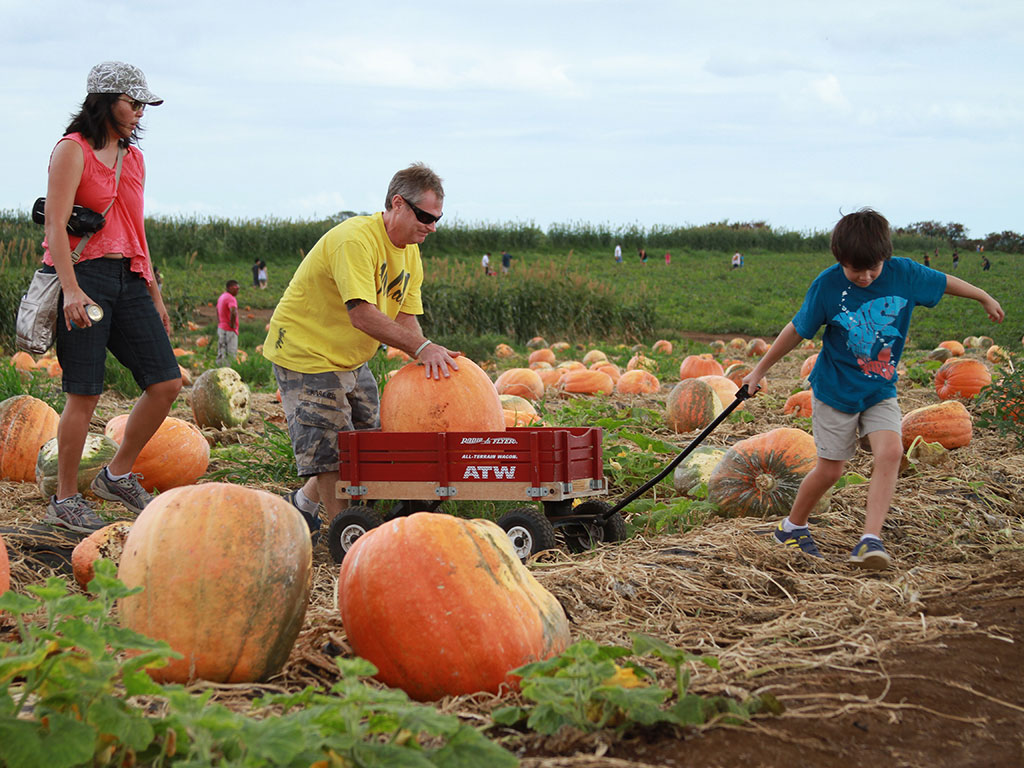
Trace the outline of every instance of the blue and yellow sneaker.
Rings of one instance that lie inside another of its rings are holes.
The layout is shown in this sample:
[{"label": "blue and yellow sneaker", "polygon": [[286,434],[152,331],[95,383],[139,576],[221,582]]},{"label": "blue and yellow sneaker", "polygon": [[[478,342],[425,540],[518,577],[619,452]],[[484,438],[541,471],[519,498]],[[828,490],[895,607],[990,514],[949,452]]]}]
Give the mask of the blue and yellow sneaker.
[{"label": "blue and yellow sneaker", "polygon": [[815,543],[807,527],[801,527],[789,532],[784,531],[782,521],[777,526],[773,533],[773,537],[776,542],[784,545],[800,549],[804,553],[817,558],[823,558]]},{"label": "blue and yellow sneaker", "polygon": [[887,569],[891,562],[891,558],[885,550],[884,546],[878,538],[867,538],[861,540],[854,548],[849,559],[850,562],[861,568],[879,571]]}]

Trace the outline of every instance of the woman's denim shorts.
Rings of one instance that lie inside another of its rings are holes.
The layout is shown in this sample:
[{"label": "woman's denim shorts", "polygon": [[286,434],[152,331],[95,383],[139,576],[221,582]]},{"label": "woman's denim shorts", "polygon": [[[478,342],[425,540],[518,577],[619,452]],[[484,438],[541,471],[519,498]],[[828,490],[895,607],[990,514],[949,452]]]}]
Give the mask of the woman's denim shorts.
[{"label": "woman's denim shorts", "polygon": [[59,303],[56,344],[57,357],[63,370],[62,388],[67,394],[98,395],[103,392],[107,348],[130,372],[143,391],[153,384],[178,378],[180,370],[168,337],[143,278],[130,270],[130,259],[97,258],[79,262],[74,268],[78,283],[89,298],[103,310],[103,318],[88,328],[73,327],[68,331],[64,320],[62,298]]}]

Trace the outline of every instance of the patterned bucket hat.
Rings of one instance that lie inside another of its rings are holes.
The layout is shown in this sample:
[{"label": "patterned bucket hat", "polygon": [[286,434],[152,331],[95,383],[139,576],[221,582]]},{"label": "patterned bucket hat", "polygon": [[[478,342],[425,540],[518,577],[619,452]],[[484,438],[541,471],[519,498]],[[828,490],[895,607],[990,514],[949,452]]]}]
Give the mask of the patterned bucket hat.
[{"label": "patterned bucket hat", "polygon": [[89,73],[87,80],[87,93],[111,93],[124,94],[137,101],[153,106],[162,104],[163,100],[149,90],[144,74],[139,68],[123,62],[113,61],[106,61],[94,66]]}]

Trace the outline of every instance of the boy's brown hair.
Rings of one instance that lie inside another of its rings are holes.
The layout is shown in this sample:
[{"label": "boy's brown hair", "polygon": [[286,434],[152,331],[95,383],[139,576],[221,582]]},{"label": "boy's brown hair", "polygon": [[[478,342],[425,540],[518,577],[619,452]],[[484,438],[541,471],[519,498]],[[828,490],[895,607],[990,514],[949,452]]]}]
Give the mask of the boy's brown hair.
[{"label": "boy's brown hair", "polygon": [[836,225],[832,233],[831,248],[833,255],[840,264],[857,270],[870,269],[891,258],[893,250],[889,222],[880,214],[871,208],[864,208],[856,212],[843,216]]}]

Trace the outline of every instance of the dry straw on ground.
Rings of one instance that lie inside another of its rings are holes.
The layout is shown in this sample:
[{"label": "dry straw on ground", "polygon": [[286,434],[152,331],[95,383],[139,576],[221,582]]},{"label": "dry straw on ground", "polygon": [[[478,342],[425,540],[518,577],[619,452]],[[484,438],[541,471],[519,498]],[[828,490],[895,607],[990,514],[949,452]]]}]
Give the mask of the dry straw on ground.
[{"label": "dry straw on ground", "polygon": [[[722,671],[695,667],[691,691],[740,697],[769,691],[786,705],[788,718],[829,718],[858,708],[896,707],[874,696],[806,693],[795,674],[788,684],[778,671],[828,670],[886,681],[883,655],[894,646],[941,642],[943,637],[968,633],[1006,636],[1005,627],[979,626],[960,614],[936,615],[923,609],[925,602],[995,584],[1009,595],[1022,595],[1019,576],[1024,564],[1024,466],[1010,439],[978,433],[970,446],[952,452],[944,465],[916,468],[902,476],[883,536],[896,566],[881,574],[864,574],[845,562],[861,531],[867,485],[851,485],[835,493],[829,509],[812,523],[824,560],[815,560],[770,542],[770,520],[716,519],[690,533],[635,538],[576,556],[555,550],[539,556],[530,566],[537,578],[560,599],[569,617],[574,637],[628,646],[631,631],[651,634],[687,651],[718,657]],[[338,570],[321,545],[315,552],[314,592],[303,630],[283,673],[264,686],[213,686],[217,700],[243,709],[261,691],[298,689],[306,685],[329,686],[335,679],[334,654],[349,652],[333,595]],[[722,445],[791,421],[780,413],[788,388],[775,382],[771,391],[747,404],[756,421],[725,424],[708,442]],[[42,504],[31,486],[3,483],[0,518],[4,526],[25,526],[41,514]],[[450,698],[437,705],[479,725],[494,708],[517,700],[512,694],[502,698],[486,695]],[[545,759],[545,766],[635,765],[600,756],[608,735],[588,737],[588,757]],[[15,557],[11,569],[16,585],[41,580],[49,571],[37,562]],[[929,390],[901,387],[903,411],[935,399]],[[502,732],[509,745],[523,749],[540,746],[543,737]],[[675,685],[669,668],[649,659],[663,686]],[[870,455],[861,453],[850,469],[870,475]],[[776,683],[764,688],[761,680],[770,676]],[[771,728],[770,720],[750,727]]]}]

